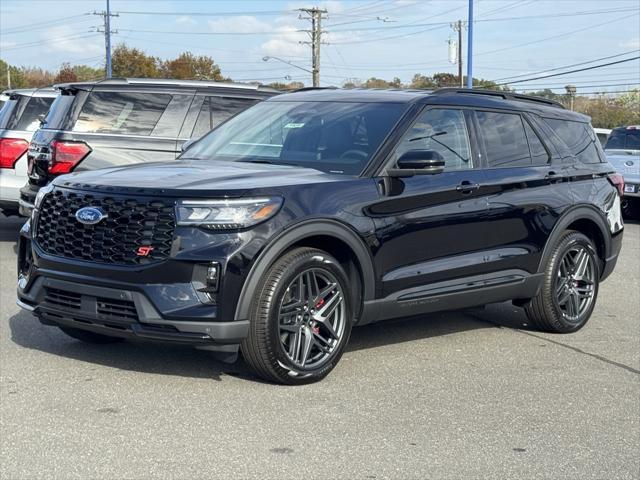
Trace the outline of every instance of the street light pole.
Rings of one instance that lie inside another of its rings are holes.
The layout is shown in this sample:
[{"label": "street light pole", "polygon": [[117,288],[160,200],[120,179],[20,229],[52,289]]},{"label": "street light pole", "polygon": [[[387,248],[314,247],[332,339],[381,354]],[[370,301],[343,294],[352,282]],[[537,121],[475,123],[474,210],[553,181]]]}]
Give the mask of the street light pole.
[{"label": "street light pole", "polygon": [[467,88],[473,88],[473,65],[472,67],[473,50],[473,0],[469,0],[468,19],[468,47],[467,54],[468,58],[467,63]]},{"label": "street light pole", "polygon": [[308,73],[312,73],[313,75],[313,71],[299,66],[290,62],[285,60],[278,57],[270,56],[265,56],[261,59],[265,62],[266,62],[272,59],[286,64],[293,67],[304,71]]},{"label": "street light pole", "polygon": [[573,111],[574,109],[574,100],[576,93],[577,90],[575,85],[567,85],[566,84],[565,89],[570,98],[570,110]]}]

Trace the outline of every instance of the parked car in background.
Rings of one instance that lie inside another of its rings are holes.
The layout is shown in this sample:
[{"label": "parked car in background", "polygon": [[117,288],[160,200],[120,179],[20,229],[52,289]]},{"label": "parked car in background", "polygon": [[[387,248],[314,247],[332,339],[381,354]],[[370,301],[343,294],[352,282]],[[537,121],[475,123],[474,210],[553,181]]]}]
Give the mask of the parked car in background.
[{"label": "parked car in background", "polygon": [[601,128],[594,128],[594,130],[603,148],[611,132],[611,129]]},{"label": "parked car in background", "polygon": [[605,145],[605,152],[610,163],[623,175],[625,183],[622,204],[623,213],[630,218],[638,218],[640,215],[640,125],[632,125],[630,126],[624,126],[613,129]]},{"label": "parked car in background", "polygon": [[48,111],[58,92],[52,88],[44,88],[40,89],[27,89],[13,90],[5,93],[7,99],[0,112],[0,208],[5,215],[18,214],[20,190],[28,180],[27,173],[27,153],[30,140]]},{"label": "parked car in background", "polygon": [[28,154],[29,183],[22,188],[20,199],[20,214],[29,216],[38,190],[58,175],[71,172],[130,165],[142,162],[175,160],[185,142],[193,138],[199,138],[230,117],[260,101],[279,93],[275,90],[251,85],[200,81],[120,78],[95,82],[63,84],[55,87],[62,93],[54,103],[41,128],[33,137]]},{"label": "parked car in background", "polygon": [[640,154],[640,125],[632,125],[630,126],[624,126],[615,128],[612,130],[604,147],[605,151],[617,154],[629,154],[633,155]]},{"label": "parked car in background", "polygon": [[247,363],[263,378],[289,385],[321,380],[336,366],[348,343],[352,326],[391,319],[510,300],[524,308],[531,324],[548,332],[573,333],[586,324],[595,306],[599,285],[615,268],[624,230],[620,215],[621,176],[607,162],[587,117],[549,100],[497,91],[447,89],[434,91],[311,89],[272,98],[244,111],[190,146],[178,161],[74,173],[59,178],[39,192],[32,218],[21,230],[18,251],[18,303],[48,325],[57,326],[71,336],[87,342],[104,343],[127,337],[182,342],[234,357],[240,347]]}]

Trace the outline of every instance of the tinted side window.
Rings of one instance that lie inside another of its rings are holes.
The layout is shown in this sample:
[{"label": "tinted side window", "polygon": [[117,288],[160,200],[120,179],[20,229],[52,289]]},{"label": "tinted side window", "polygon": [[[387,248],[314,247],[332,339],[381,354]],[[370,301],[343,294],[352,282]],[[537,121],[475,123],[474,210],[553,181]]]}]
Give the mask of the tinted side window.
[{"label": "tinted side window", "polygon": [[221,123],[237,113],[246,109],[258,101],[253,99],[230,98],[209,96],[205,98],[199,114],[192,134],[192,138],[199,138],[210,131]]},{"label": "tinted side window", "polygon": [[592,128],[588,124],[572,121],[545,118],[545,122],[549,125],[575,156],[583,163],[600,163],[600,158],[598,154],[598,149],[596,145],[598,141]]},{"label": "tinted side window", "polygon": [[484,143],[487,165],[490,168],[511,167],[530,166],[532,162],[529,150],[529,146],[525,132],[522,118],[518,114],[477,111],[476,116],[478,120],[480,132],[479,133],[480,141]]},{"label": "tinted side window", "polygon": [[158,137],[164,137],[177,138],[194,95],[173,95],[172,99],[164,111],[164,112],[151,133],[151,136]]},{"label": "tinted side window", "polygon": [[0,110],[0,128],[4,129],[8,127],[9,124],[12,120],[13,113],[16,109],[18,105],[18,101],[15,99],[11,99],[6,102]]},{"label": "tinted side window", "polygon": [[445,171],[468,169],[473,168],[473,164],[467,129],[463,111],[450,109],[429,109],[422,113],[400,142],[395,152],[396,161],[403,153],[412,150],[432,150],[437,152],[445,159]]},{"label": "tinted side window", "polygon": [[525,130],[528,142],[533,165],[536,166],[545,165],[549,163],[550,158],[548,153],[538,136],[532,128],[527,121],[524,121]]},{"label": "tinted side window", "polygon": [[206,97],[203,103],[197,118],[193,132],[190,138],[200,138],[211,130],[210,98]]},{"label": "tinted side window", "polygon": [[73,130],[78,132],[97,133],[111,133],[141,135],[150,135],[172,98],[173,95],[124,92],[91,92],[85,102]]},{"label": "tinted side window", "polygon": [[29,131],[34,131],[39,128],[40,122],[44,117],[48,111],[54,99],[55,98],[35,97],[31,97],[21,115],[15,128],[16,130]]},{"label": "tinted side window", "polygon": [[214,97],[210,97],[211,123],[212,128],[214,128],[221,123],[237,113],[248,108],[257,102],[257,100],[251,99],[234,98]]}]

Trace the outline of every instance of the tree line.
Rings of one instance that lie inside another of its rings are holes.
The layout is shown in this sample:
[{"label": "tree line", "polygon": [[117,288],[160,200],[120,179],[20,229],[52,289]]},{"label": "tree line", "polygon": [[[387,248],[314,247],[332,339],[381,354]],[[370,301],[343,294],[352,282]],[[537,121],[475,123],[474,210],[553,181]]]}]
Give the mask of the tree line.
[{"label": "tree line", "polygon": [[[112,71],[114,77],[153,78],[165,78],[229,82],[234,80],[224,75],[212,57],[185,52],[172,59],[163,59],[149,55],[139,49],[130,47],[123,43],[114,48],[112,55]],[[52,71],[37,67],[22,67],[10,66],[0,58],[0,91],[7,89],[7,69],[9,69],[12,88],[24,88],[41,87],[57,83],[98,80],[105,77],[105,68],[80,65],[62,64],[58,70]],[[595,98],[578,95],[574,100],[574,109],[591,117],[595,127],[610,128],[622,125],[640,124],[640,90],[635,90],[625,94],[612,97],[604,94]],[[397,88],[430,89],[460,86],[460,80],[456,75],[449,73],[438,73],[427,75],[416,73],[409,83],[403,83],[398,77],[388,80],[372,77],[366,80],[347,80],[342,86],[346,88]],[[565,95],[555,93],[548,89],[530,93],[530,94],[552,99],[569,106],[569,98]],[[501,86],[489,80],[473,78],[473,87],[509,91],[508,86]],[[266,85],[280,90],[289,91],[304,87],[302,82],[273,82]],[[466,77],[462,80],[466,86]]]}]

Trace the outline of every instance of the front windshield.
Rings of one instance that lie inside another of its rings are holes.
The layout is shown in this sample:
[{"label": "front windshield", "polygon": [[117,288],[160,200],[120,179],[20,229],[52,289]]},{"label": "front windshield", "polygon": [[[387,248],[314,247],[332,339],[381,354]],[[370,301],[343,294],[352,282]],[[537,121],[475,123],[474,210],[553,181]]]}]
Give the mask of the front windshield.
[{"label": "front windshield", "polygon": [[405,104],[383,103],[301,102],[274,101],[257,104],[211,132],[188,149],[180,158],[208,159],[304,166],[331,173],[351,175],[360,175],[374,153],[398,120],[405,108]]}]

